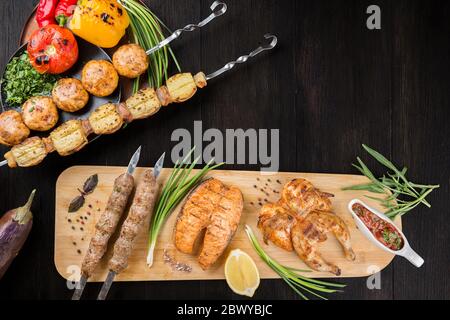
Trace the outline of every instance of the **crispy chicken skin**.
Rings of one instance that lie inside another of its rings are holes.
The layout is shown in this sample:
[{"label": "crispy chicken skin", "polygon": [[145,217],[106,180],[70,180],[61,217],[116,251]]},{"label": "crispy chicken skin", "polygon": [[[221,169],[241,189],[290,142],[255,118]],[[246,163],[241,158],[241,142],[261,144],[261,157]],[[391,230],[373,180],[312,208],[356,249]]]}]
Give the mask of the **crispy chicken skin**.
[{"label": "crispy chicken skin", "polygon": [[324,260],[316,248],[317,243],[325,241],[327,238],[326,234],[332,232],[340,243],[347,259],[352,261],[356,258],[351,246],[349,230],[343,220],[333,213],[321,211],[314,211],[309,214],[294,226],[292,234],[292,242],[296,252],[307,265],[316,270],[326,272],[330,272],[336,275],[340,275],[341,271],[337,266]]},{"label": "crispy chicken skin", "polygon": [[58,111],[56,105],[50,97],[42,96],[37,96],[29,99],[23,104],[22,109],[22,117],[24,122],[29,129],[37,131],[47,131],[54,127],[57,123],[59,119]]},{"label": "crispy chicken skin", "polygon": [[120,47],[116,51],[113,56],[113,64],[119,75],[129,78],[136,78],[143,74],[148,68],[149,64],[147,55],[145,51],[142,47],[137,44],[127,44]]},{"label": "crispy chicken skin", "polygon": [[84,89],[80,80],[73,78],[64,78],[59,80],[58,80],[55,86],[52,91],[52,97],[58,108],[64,111],[69,112],[75,112],[85,107],[89,99],[89,93]]},{"label": "crispy chicken skin", "polygon": [[314,210],[331,211],[331,201],[328,199],[334,195],[322,192],[314,187],[312,183],[304,179],[294,179],[285,185],[282,191],[281,197],[283,202],[300,217]]},{"label": "crispy chicken skin", "polygon": [[105,60],[91,60],[83,67],[82,74],[82,84],[85,89],[94,96],[103,97],[111,95],[114,92],[118,85],[119,77],[116,71],[111,63]]},{"label": "crispy chicken skin", "polygon": [[304,179],[295,179],[286,184],[282,191],[280,200],[276,203],[270,203],[263,206],[259,216],[258,227],[262,230],[265,242],[270,241],[281,248],[290,251],[295,250],[298,255],[308,266],[317,271],[330,272],[336,275],[340,275],[341,271],[338,267],[322,258],[316,247],[320,243],[327,239],[326,233],[332,232],[343,247],[346,258],[354,261],[355,255],[351,246],[350,234],[347,225],[340,217],[331,212],[332,208],[330,199],[333,195],[318,190],[308,181]]},{"label": "crispy chicken skin", "polygon": [[291,228],[296,224],[296,219],[289,210],[284,207],[279,203],[268,203],[263,206],[261,210],[258,223],[258,227],[263,230],[264,242],[267,244],[269,240],[281,248],[288,251],[292,251],[293,247],[291,239]]},{"label": "crispy chicken skin", "polygon": [[175,244],[178,250],[185,253],[192,254],[194,250],[194,246],[199,235],[206,229],[202,247],[198,259],[200,266],[205,270],[212,266],[222,254],[228,245],[235,233],[238,227],[243,208],[243,197],[241,191],[237,188],[232,186],[228,187],[220,181],[216,179],[208,179],[191,192],[178,216],[175,228]]},{"label": "crispy chicken skin", "polygon": [[0,114],[0,144],[8,146],[13,146],[18,144],[22,142],[29,136],[30,132],[29,128],[24,124],[20,113],[14,110],[9,110]]}]

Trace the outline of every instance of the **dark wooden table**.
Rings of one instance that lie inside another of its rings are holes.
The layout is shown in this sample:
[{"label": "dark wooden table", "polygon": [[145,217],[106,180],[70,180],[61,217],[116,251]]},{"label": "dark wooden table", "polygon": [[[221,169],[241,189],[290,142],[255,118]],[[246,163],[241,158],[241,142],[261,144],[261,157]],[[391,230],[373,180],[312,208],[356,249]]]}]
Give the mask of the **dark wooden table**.
[{"label": "dark wooden table", "polygon": [[[449,181],[450,177],[450,58],[450,5],[448,1],[376,0],[382,11],[382,30],[371,31],[366,28],[366,8],[375,1],[335,1],[225,0],[230,7],[227,14],[200,32],[185,35],[172,45],[185,71],[213,70],[239,55],[247,52],[263,40],[263,34],[270,31],[279,37],[279,48],[269,54],[262,56],[215,81],[193,99],[185,104],[166,108],[150,119],[132,126],[111,137],[103,137],[77,154],[63,159],[52,155],[40,166],[29,169],[0,168],[0,207],[3,212],[22,203],[32,188],[38,188],[39,195],[34,205],[35,223],[31,234],[24,248],[0,283],[0,298],[68,299],[72,293],[54,267],[54,199],[56,179],[63,170],[74,165],[126,165],[130,155],[138,145],[144,145],[140,164],[150,166],[164,150],[169,151],[175,143],[171,141],[171,132],[177,128],[193,129],[193,120],[203,120],[203,128],[280,128],[280,171],[293,171],[340,173],[355,173],[350,164],[357,155],[362,155],[361,142],[371,145],[395,161],[410,168],[409,178],[425,183],[439,183],[442,187],[429,197],[433,209],[420,207],[404,218],[404,230],[415,249],[427,260],[422,268],[417,269],[403,259],[397,258],[381,274],[382,290],[369,290],[363,278],[342,280],[347,286],[344,293],[333,295],[331,299],[450,299]],[[109,294],[112,299],[209,299],[213,298],[238,299],[223,281],[188,281],[184,282],[135,282],[115,284]],[[24,0],[2,0],[0,4],[0,65],[2,69],[17,46],[21,28],[36,1]],[[209,11],[210,0],[158,0],[150,1],[155,12],[171,27],[178,27],[205,17]],[[259,299],[297,299],[296,295],[280,280],[263,281],[255,297]],[[85,298],[94,298],[100,287],[96,284],[87,287]],[[227,165],[226,169],[259,169],[257,165]]]}]

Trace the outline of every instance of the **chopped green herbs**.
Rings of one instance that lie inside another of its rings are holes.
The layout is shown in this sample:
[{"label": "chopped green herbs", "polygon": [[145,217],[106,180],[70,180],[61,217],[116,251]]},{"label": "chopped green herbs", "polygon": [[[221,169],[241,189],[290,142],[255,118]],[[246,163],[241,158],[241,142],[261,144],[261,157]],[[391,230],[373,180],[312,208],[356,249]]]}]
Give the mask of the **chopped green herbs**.
[{"label": "chopped green herbs", "polygon": [[8,63],[3,80],[2,79],[3,92],[6,96],[5,102],[11,106],[19,106],[31,97],[41,95],[47,95],[51,94],[52,89],[58,78],[57,76],[48,74],[39,74],[30,64],[27,52],[24,52],[21,56],[15,57]]},{"label": "chopped green herbs", "polygon": [[376,178],[374,174],[369,169],[359,157],[357,157],[358,164],[352,164],[356,168],[371,181],[370,183],[343,188],[343,190],[363,190],[379,194],[383,194],[384,198],[369,196],[365,196],[380,203],[389,210],[385,213],[389,218],[393,219],[398,215],[402,216],[422,203],[428,207],[432,207],[425,199],[434,189],[439,188],[439,185],[429,185],[417,184],[409,181],[406,177],[407,167],[400,170],[390,161],[380,153],[363,144],[363,148],[376,160],[391,171],[384,175],[380,178]]}]

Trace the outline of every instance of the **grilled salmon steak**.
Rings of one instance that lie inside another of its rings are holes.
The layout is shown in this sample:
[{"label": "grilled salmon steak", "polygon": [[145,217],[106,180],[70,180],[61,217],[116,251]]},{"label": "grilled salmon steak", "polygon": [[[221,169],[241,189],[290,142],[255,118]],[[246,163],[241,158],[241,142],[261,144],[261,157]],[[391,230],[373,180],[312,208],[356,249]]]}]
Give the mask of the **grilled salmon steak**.
[{"label": "grilled salmon steak", "polygon": [[295,251],[302,260],[312,269],[324,272],[330,272],[336,275],[340,275],[341,271],[337,266],[325,260],[317,250],[317,245],[327,239],[327,233],[332,233],[340,243],[347,259],[354,260],[355,256],[351,244],[350,233],[346,224],[340,217],[333,213],[330,198],[334,195],[321,191],[314,187],[312,183],[304,179],[294,179],[283,187],[280,200],[276,203],[265,204],[260,211],[258,226],[262,231],[266,244],[269,240],[281,248],[288,251]]},{"label": "grilled salmon steak", "polygon": [[212,266],[222,254],[230,242],[238,227],[243,208],[243,197],[241,191],[236,187],[224,185],[221,181],[212,178],[205,181],[192,191],[186,200],[178,216],[175,227],[175,245],[182,253],[193,254],[195,244],[202,231],[206,229],[202,247],[198,257],[198,261],[201,267],[205,270]]}]

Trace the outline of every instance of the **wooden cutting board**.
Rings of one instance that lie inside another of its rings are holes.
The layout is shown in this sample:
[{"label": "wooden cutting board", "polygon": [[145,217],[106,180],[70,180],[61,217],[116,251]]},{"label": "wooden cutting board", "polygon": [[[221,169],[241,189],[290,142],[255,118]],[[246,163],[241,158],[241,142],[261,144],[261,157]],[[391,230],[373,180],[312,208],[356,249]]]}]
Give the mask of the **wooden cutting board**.
[{"label": "wooden cutting board", "polygon": [[[342,268],[342,277],[360,277],[367,276],[386,267],[392,260],[394,256],[377,248],[358,231],[352,218],[347,209],[348,202],[355,197],[365,200],[363,191],[342,191],[341,187],[367,182],[366,177],[354,175],[323,174],[311,173],[277,173],[273,175],[263,175],[258,171],[236,171],[216,170],[207,175],[220,179],[226,184],[235,185],[241,189],[245,200],[244,209],[238,231],[223,256],[211,270],[203,271],[196,262],[196,257],[180,253],[174,248],[172,234],[175,220],[181,204],[173,213],[161,231],[155,253],[155,261],[152,269],[146,266],[147,240],[147,224],[140,235],[139,235],[127,270],[116,277],[117,281],[224,279],[223,264],[229,250],[240,248],[252,256],[257,265],[262,278],[279,278],[276,274],[259,258],[250,243],[244,230],[245,223],[251,226],[267,253],[282,264],[301,269],[308,269],[295,253],[285,251],[272,244],[264,244],[259,230],[256,226],[259,211],[263,203],[276,201],[284,184],[294,178],[304,178],[310,180],[317,188],[335,195],[332,201],[335,212],[344,219],[350,229],[354,251],[357,257],[354,263],[346,260],[336,239],[331,234],[325,243],[321,244],[319,249],[325,258]],[[125,171],[125,167],[74,166],[64,171],[59,177],[56,184],[55,243],[55,262],[58,272],[65,278],[73,280],[73,274],[81,264],[95,226],[96,221],[102,212],[112,189],[114,179]],[[81,188],[85,180],[93,174],[98,174],[99,184],[93,193],[87,196],[84,206],[77,213],[67,213],[70,201],[79,194],[76,188]],[[103,281],[107,273],[107,261],[111,254],[110,249],[90,281]],[[176,261],[184,263],[192,267],[192,272],[176,271],[170,263],[164,261],[164,253]],[[330,274],[313,271],[305,275],[312,277],[334,277]],[[160,184],[166,180],[172,169],[164,169],[159,179]],[[134,174],[138,183],[144,169],[139,167]],[[382,209],[375,201],[366,200],[370,206]],[[401,222],[399,218],[395,223],[401,228]]]}]

